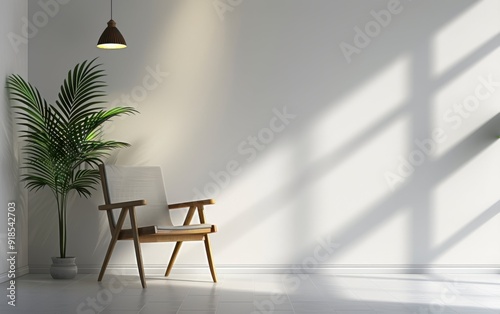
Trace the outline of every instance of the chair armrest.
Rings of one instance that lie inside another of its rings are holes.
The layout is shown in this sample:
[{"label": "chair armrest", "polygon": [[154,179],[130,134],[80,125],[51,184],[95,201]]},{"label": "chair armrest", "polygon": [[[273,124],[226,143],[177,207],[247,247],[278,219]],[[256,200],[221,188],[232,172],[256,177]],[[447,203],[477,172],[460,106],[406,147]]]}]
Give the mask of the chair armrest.
[{"label": "chair armrest", "polygon": [[145,205],[147,204],[146,200],[136,200],[132,201],[124,202],[110,204],[102,205],[98,206],[98,209],[101,210],[110,210],[120,208],[128,208],[132,207]]},{"label": "chair armrest", "polygon": [[201,200],[186,202],[173,204],[169,204],[168,207],[170,209],[187,208],[185,207],[197,206],[213,204],[215,204],[215,200],[213,199],[204,199],[206,200]]}]

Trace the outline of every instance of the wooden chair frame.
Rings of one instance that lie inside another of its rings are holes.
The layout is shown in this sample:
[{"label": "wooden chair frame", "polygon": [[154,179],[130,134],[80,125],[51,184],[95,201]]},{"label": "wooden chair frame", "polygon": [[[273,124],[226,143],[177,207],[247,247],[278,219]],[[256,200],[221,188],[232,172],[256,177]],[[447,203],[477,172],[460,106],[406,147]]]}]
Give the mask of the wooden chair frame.
[{"label": "wooden chair frame", "polygon": [[[176,242],[174,249],[164,276],[169,276],[183,242],[186,241],[204,241],[205,249],[212,278],[214,282],[218,282],[212,257],[210,240],[208,234],[217,232],[216,226],[212,225],[208,228],[199,229],[159,230],[157,226],[152,226],[138,227],[136,219],[136,208],[147,204],[147,200],[135,200],[117,203],[111,203],[104,164],[99,167],[105,203],[97,208],[106,212],[112,237],[110,242],[99,274],[98,281],[101,281],[108,265],[117,241],[122,240],[132,240],[134,244],[137,264],[141,282],[143,288],[147,287],[145,279],[143,262],[140,243],[163,242]],[[216,202],[212,199],[194,201],[174,204],[169,204],[166,210],[170,210],[184,208],[189,208],[183,226],[189,226],[196,211],[198,213],[200,224],[205,224],[204,205],[210,205]],[[130,217],[131,229],[122,229],[127,213]],[[114,209],[121,209],[119,217],[116,224],[112,213]]]}]

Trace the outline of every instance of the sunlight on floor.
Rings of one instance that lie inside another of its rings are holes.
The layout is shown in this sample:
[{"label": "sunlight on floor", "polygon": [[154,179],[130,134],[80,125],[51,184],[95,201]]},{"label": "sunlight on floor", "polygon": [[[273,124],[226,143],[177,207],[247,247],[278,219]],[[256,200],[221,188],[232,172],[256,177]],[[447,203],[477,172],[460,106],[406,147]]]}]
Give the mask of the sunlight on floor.
[{"label": "sunlight on floor", "polygon": [[[0,313],[60,314],[65,313],[125,313],[146,314],[151,313],[184,314],[241,314],[274,313],[278,314],[343,313],[359,314],[372,313],[464,313],[500,313],[500,275],[340,275],[272,274],[234,275],[224,274],[218,284],[211,283],[208,275],[175,275],[168,279],[161,277],[148,277],[148,289],[141,289],[137,276],[108,276],[100,285],[96,280],[96,275],[79,275],[76,280],[53,280],[47,275],[28,275],[18,279],[17,286],[18,301],[15,308],[8,305],[4,297],[0,302]],[[5,282],[1,287],[6,288]]]}]

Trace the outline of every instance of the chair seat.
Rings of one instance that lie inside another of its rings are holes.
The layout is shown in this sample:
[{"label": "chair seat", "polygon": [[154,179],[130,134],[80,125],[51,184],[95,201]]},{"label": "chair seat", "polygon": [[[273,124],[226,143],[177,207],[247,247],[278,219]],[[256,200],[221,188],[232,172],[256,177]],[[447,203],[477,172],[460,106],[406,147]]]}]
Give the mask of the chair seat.
[{"label": "chair seat", "polygon": [[[199,234],[203,234],[216,232],[217,229],[215,225],[209,224],[191,224],[193,225],[171,226],[147,226],[138,228],[138,232],[140,236],[145,236],[166,235],[178,235],[192,234],[190,235]],[[125,229],[120,231],[119,240],[133,240],[133,233],[132,229]]]},{"label": "chair seat", "polygon": [[213,225],[209,224],[192,224],[190,225],[185,225],[187,226],[181,225],[183,226],[159,226],[158,225],[157,230],[161,231],[180,230],[188,230],[207,229],[211,229]]}]

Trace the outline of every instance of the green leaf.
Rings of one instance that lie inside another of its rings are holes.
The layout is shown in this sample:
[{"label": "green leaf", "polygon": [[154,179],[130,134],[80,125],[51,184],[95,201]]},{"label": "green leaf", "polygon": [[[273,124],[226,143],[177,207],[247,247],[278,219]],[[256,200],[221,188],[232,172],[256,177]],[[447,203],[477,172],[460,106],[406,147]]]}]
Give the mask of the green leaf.
[{"label": "green leaf", "polygon": [[100,65],[95,63],[96,58],[76,65],[68,74],[60,88],[55,104],[50,104],[43,98],[38,90],[18,75],[12,75],[7,78],[7,86],[16,116],[18,124],[25,127],[20,133],[26,143],[22,150],[27,154],[22,166],[27,172],[22,178],[28,189],[35,191],[48,187],[57,199],[61,257],[66,253],[66,204],[67,194],[74,189],[80,196],[89,197],[99,180],[97,167],[112,150],[129,146],[127,143],[102,139],[102,126],[116,116],[136,114],[135,108],[125,107],[105,108],[103,98],[106,94],[103,89],[106,85],[101,79],[106,76]]}]

